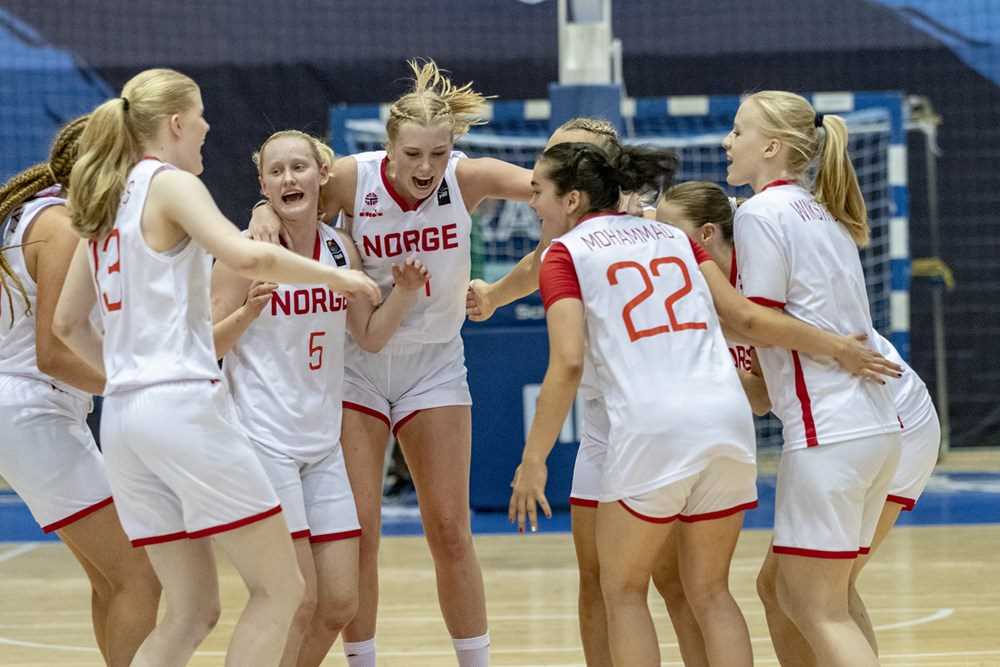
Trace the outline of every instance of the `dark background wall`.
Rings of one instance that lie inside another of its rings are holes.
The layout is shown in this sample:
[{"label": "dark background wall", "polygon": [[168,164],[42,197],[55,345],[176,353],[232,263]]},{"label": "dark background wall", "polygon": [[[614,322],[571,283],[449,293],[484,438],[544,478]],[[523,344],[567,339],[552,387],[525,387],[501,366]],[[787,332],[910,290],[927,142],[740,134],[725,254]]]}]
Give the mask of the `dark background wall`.
[{"label": "dark background wall", "polygon": [[[1000,25],[1000,10],[987,3],[936,3],[961,20],[945,24],[920,12],[935,3],[924,0],[914,8],[901,1],[755,0],[617,0],[614,15],[615,34],[624,41],[626,86],[629,95],[728,94],[771,87],[798,90],[899,90],[928,96],[944,119],[939,166],[944,258],[955,271],[959,287],[946,298],[954,445],[1000,444],[1000,363],[992,348],[1000,326],[1000,185],[995,166],[1000,155],[1000,89],[990,77],[991,66],[1000,71],[996,44],[982,37],[982,25]],[[230,218],[242,222],[257,194],[249,154],[271,130],[290,127],[325,133],[328,108],[338,102],[386,102],[405,89],[405,58],[433,57],[460,81],[474,80],[478,89],[508,99],[544,97],[558,70],[554,0],[529,5],[515,0],[428,0],[418,3],[378,0],[235,2],[80,0],[3,0],[0,7],[35,30],[44,41],[75,56],[83,68],[116,90],[139,69],[172,65],[200,82],[212,130],[205,148],[205,180]],[[913,365],[934,389],[928,287],[917,281],[912,292]],[[911,250],[914,257],[928,255],[926,190],[918,141],[911,146]],[[1,66],[32,70],[32,61],[15,59]],[[981,29],[972,38],[961,31],[964,24]],[[969,52],[980,59],[971,67]]]}]

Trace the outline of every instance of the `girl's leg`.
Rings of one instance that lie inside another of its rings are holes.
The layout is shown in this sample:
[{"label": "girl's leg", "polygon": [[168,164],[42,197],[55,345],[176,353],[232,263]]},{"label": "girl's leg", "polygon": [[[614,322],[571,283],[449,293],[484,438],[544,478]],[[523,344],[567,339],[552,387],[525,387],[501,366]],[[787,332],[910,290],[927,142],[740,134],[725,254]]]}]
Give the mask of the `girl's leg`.
[{"label": "girl's leg", "polygon": [[292,540],[299,569],[304,581],[304,593],[302,601],[294,616],[289,630],[286,644],[280,663],[280,667],[294,667],[300,663],[300,657],[309,638],[309,631],[313,621],[317,607],[317,573],[308,536]]},{"label": "girl's leg", "polygon": [[286,523],[281,513],[234,530],[217,534],[214,538],[238,571],[248,589],[250,597],[233,632],[225,660],[226,667],[272,667],[280,662],[293,618],[303,601],[305,586]]},{"label": "girl's leg", "polygon": [[132,547],[120,524],[115,506],[111,504],[96,511],[57,532],[82,564],[91,581],[93,589],[92,605],[95,633],[100,648],[107,664],[113,667],[129,665],[138,649],[155,626],[161,588],[145,550]]},{"label": "girl's leg", "polygon": [[684,526],[679,526],[671,532],[654,566],[652,577],[654,585],[664,601],[677,638],[682,659],[686,667],[709,667],[709,662],[706,654],[704,639],[696,618],[686,597],[679,570],[679,534]]},{"label": "girl's leg", "polygon": [[417,493],[424,530],[435,565],[439,602],[445,622],[455,643],[460,665],[484,664],[488,643],[485,597],[483,578],[472,540],[469,500],[469,488],[471,453],[471,408],[467,405],[440,407],[422,410],[410,417],[398,431],[397,436],[410,469]]},{"label": "girl's leg", "polygon": [[358,544],[358,609],[353,619],[343,630],[345,643],[361,643],[374,640],[379,596],[378,557],[381,523],[382,477],[386,446],[389,436],[388,418],[381,419],[353,409],[343,409],[341,441],[350,482],[362,531]]},{"label": "girl's leg", "polygon": [[872,622],[869,616],[865,605],[856,588],[856,581],[867,562],[876,552],[885,539],[897,520],[902,509],[902,505],[894,502],[886,502],[880,515],[870,553],[859,555],[851,571],[848,607],[851,616],[862,631],[874,652],[878,655],[878,645]]},{"label": "girl's leg", "polygon": [[722,518],[681,524],[678,530],[679,566],[684,592],[703,635],[705,653],[708,659],[704,664],[752,667],[753,661],[749,633],[744,617],[729,590],[729,573],[731,561],[743,522],[743,511]]},{"label": "girl's leg", "polygon": [[672,523],[651,523],[635,517],[619,503],[601,503],[597,513],[596,536],[600,567],[601,585],[606,607],[609,642],[614,664],[618,667],[659,667],[660,653],[653,621],[647,604],[648,586],[654,563],[673,527]]},{"label": "girl's leg", "polygon": [[783,667],[811,667],[816,664],[815,657],[805,637],[787,615],[779,604],[777,588],[778,570],[778,556],[773,553],[770,543],[756,582],[758,595],[764,607],[769,631],[776,654]]},{"label": "girl's leg", "polygon": [[159,622],[141,645],[131,664],[132,667],[181,667],[188,664],[196,649],[217,623],[220,613],[217,571],[210,541],[181,539],[145,547],[150,561],[163,587],[165,612]]},{"label": "girl's leg", "polygon": [[611,667],[612,662],[608,640],[607,620],[600,580],[600,571],[596,540],[596,526],[597,508],[574,505],[571,508],[572,531],[579,569],[579,592],[578,609],[581,640],[588,667]]},{"label": "girl's leg", "polygon": [[317,608],[300,654],[298,667],[317,667],[321,664],[339,635],[355,616],[358,608],[359,537],[312,544],[313,559],[316,567],[317,595]]},{"label": "girl's leg", "polygon": [[821,667],[877,667],[878,659],[859,628],[849,614],[847,593],[853,560],[820,558],[778,554],[777,598],[782,609],[804,635]]}]

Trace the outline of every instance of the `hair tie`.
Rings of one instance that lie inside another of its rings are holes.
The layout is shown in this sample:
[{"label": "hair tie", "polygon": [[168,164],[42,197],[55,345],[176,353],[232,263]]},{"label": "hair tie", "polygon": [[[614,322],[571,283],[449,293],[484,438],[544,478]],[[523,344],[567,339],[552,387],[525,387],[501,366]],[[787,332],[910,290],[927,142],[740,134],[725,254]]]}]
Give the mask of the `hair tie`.
[{"label": "hair tie", "polygon": [[815,116],[814,124],[817,129],[823,127],[824,115],[825,114],[817,112]]},{"label": "hair tie", "polygon": [[130,107],[130,103],[127,97],[123,96],[119,99],[121,99],[123,103],[123,111],[127,113],[128,112]]}]

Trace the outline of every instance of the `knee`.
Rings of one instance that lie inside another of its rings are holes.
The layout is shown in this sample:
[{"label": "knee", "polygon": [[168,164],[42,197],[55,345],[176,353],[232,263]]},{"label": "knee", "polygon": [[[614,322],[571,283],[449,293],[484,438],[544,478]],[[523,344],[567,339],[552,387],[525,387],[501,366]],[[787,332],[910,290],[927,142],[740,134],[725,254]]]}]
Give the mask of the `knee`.
[{"label": "knee", "polygon": [[603,569],[601,574],[600,587],[607,606],[612,607],[621,602],[641,597],[644,602],[648,592],[649,575],[640,576],[636,573],[629,573],[625,572],[619,573],[613,572]]},{"label": "knee", "polygon": [[471,533],[466,523],[455,520],[445,520],[435,521],[433,526],[426,526],[428,543],[436,561],[444,563],[455,563],[463,561],[474,553]]},{"label": "knee", "polygon": [[293,627],[302,632],[305,632],[311,624],[317,612],[317,601],[315,593],[307,589],[303,594],[301,601],[293,619]]},{"label": "knee", "polygon": [[316,621],[326,633],[336,635],[353,620],[358,610],[358,596],[355,592],[330,596],[321,603],[317,610]]},{"label": "knee", "polygon": [[580,565],[579,574],[580,597],[585,601],[594,599],[598,599],[602,596],[600,572],[599,566],[595,563],[591,565]]},{"label": "knee", "polygon": [[178,609],[172,615],[169,605],[166,620],[171,620],[175,626],[180,626],[179,635],[187,638],[198,644],[211,633],[218,623],[221,615],[221,605],[218,597],[212,600],[201,600],[186,609]]},{"label": "knee", "polygon": [[680,579],[676,572],[668,574],[654,571],[653,576],[653,582],[655,587],[669,609],[675,609],[687,603],[687,599],[684,588]]},{"label": "knee", "polygon": [[776,577],[774,571],[770,570],[762,570],[758,575],[756,582],[756,588],[758,596],[766,610],[772,610],[779,609]]},{"label": "knee", "polygon": [[306,590],[304,580],[297,566],[293,565],[288,572],[279,577],[275,577],[271,580],[253,584],[248,587],[251,599],[265,600],[275,607],[287,611],[289,617],[293,617],[303,604],[306,597]]},{"label": "knee", "polygon": [[823,616],[826,612],[818,600],[813,598],[808,591],[803,591],[792,585],[782,577],[778,576],[775,583],[776,599],[777,605],[781,612],[801,628],[811,626],[812,620],[816,620]]}]

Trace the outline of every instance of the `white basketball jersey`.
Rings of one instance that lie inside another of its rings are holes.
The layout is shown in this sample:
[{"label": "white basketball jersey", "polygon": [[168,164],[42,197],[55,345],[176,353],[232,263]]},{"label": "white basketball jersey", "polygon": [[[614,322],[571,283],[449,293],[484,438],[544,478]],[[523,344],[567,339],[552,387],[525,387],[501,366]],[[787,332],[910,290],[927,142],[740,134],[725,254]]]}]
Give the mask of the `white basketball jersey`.
[{"label": "white basketball jersey", "polygon": [[393,286],[391,267],[413,255],[428,268],[430,280],[392,338],[390,343],[435,343],[448,342],[458,335],[465,318],[465,295],[471,271],[471,218],[465,206],[456,175],[456,165],[465,154],[453,152],[437,191],[413,207],[408,206],[389,181],[386,174],[387,159],[384,150],[354,155],[357,162],[357,181],[352,235],[363,261],[362,269],[377,282],[385,298]]},{"label": "white basketball jersey", "polygon": [[[243,428],[250,438],[302,462],[314,462],[326,456],[337,443],[340,433],[347,298],[325,286],[280,284],[263,310],[224,358],[223,367]],[[336,230],[319,224],[312,258],[330,266],[349,267],[348,257]]]},{"label": "white basketball jersey", "polygon": [[[51,206],[64,205],[66,201],[57,186],[42,191],[10,214],[0,227],[0,248],[5,248],[3,254],[12,270],[24,288],[27,298],[27,302],[14,286],[10,285],[13,309],[4,295],[0,294],[0,373],[23,376],[47,382],[62,390],[88,400],[89,395],[40,371],[37,366],[36,343],[36,319],[37,285],[29,273],[21,246],[31,226],[42,211]],[[26,309],[29,305],[32,313],[26,315]]]},{"label": "white basketball jersey", "polygon": [[154,252],[146,243],[142,232],[141,219],[151,182],[157,172],[175,167],[154,159],[143,159],[129,173],[113,228],[104,238],[90,241],[89,263],[95,282],[102,323],[105,331],[103,353],[107,382],[105,395],[172,381],[201,380],[221,380],[215,354],[212,331],[210,285],[211,257],[188,237],[168,252]]},{"label": "white basketball jersey", "polygon": [[721,456],[751,462],[755,461],[755,438],[751,412],[726,346],[711,295],[699,269],[688,236],[672,226],[622,214],[600,214],[586,219],[554,242],[563,244],[572,258],[585,309],[589,351],[593,358],[602,361],[593,368],[608,409],[611,427],[603,497],[637,494],[699,471],[713,458]]},{"label": "white basketball jersey", "polygon": [[872,341],[876,350],[889,360],[903,367],[903,376],[897,379],[886,379],[898,413],[899,420],[904,430],[916,429],[930,419],[937,413],[925,384],[917,374],[902,358],[891,342],[876,332]]},{"label": "white basketball jersey", "polygon": [[[738,261],[738,287],[744,295],[760,304],[784,309],[786,313],[816,327],[842,335],[867,334],[870,341],[875,337],[858,249],[845,228],[810,193],[798,185],[779,181],[753,197],[738,208],[733,229]],[[849,440],[900,430],[895,408],[887,387],[850,375],[831,359],[819,360],[782,348],[768,347],[757,350],[774,412],[783,423],[784,448],[788,450]]]}]

